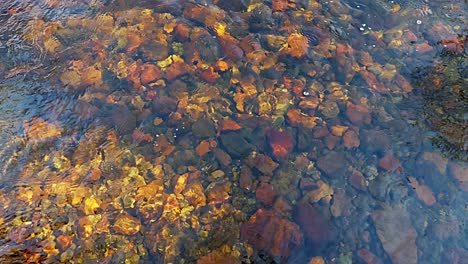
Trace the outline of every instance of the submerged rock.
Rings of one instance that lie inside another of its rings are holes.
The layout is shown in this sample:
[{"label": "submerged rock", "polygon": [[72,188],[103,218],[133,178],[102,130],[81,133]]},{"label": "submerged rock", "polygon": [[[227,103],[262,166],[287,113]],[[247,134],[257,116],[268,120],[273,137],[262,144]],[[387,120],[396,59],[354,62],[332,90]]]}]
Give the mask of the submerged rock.
[{"label": "submerged rock", "polygon": [[416,264],[418,261],[417,254],[416,239],[417,235],[416,231],[411,224],[411,221],[408,214],[404,208],[398,207],[388,207],[387,209],[374,212],[371,216],[374,222],[377,233],[385,251],[390,257],[395,264]]},{"label": "submerged rock", "polygon": [[294,250],[303,244],[303,236],[298,225],[288,220],[275,215],[273,211],[269,211],[264,209],[260,209],[241,227],[241,238],[246,240],[256,248],[260,250],[265,250],[274,256],[285,257],[289,257]]}]

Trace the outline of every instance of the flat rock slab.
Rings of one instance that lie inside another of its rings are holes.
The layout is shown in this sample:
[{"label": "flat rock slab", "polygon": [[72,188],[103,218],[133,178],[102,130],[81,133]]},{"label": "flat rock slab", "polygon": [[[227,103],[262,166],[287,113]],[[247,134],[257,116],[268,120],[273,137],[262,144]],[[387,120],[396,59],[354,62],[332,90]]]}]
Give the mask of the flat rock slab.
[{"label": "flat rock slab", "polygon": [[416,240],[417,234],[411,223],[409,216],[404,208],[396,207],[389,207],[384,210],[377,211],[372,214],[372,218],[374,222],[378,236],[382,244],[384,249],[391,259],[394,264],[417,264],[417,253]]}]

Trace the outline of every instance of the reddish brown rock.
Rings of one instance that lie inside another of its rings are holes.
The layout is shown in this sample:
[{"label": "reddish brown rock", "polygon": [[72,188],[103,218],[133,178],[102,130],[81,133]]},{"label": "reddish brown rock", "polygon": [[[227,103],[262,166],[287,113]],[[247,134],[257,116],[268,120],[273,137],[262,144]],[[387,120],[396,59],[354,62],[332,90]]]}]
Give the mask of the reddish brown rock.
[{"label": "reddish brown rock", "polygon": [[251,190],[252,188],[252,181],[253,183],[252,177],[252,173],[251,169],[247,166],[243,166],[241,169],[239,180],[240,187],[247,190]]},{"label": "reddish brown rock", "polygon": [[458,181],[459,185],[460,188],[465,191],[468,191],[468,166],[461,164],[453,162],[450,162],[448,167],[450,175]]},{"label": "reddish brown rock", "polygon": [[201,157],[205,155],[209,152],[210,152],[210,144],[208,140],[204,140],[200,142],[200,143],[196,148],[196,153]]},{"label": "reddish brown rock", "polygon": [[284,11],[288,9],[288,0],[273,0],[272,3],[272,9],[275,11]]},{"label": "reddish brown rock", "polygon": [[275,197],[275,194],[273,190],[273,186],[271,184],[267,183],[261,182],[257,188],[256,191],[256,199],[265,205],[270,206],[272,205]]},{"label": "reddish brown rock", "polygon": [[165,77],[170,81],[172,81],[176,79],[176,78],[186,74],[191,70],[189,65],[183,62],[176,62],[172,64],[166,69],[166,72]]},{"label": "reddish brown rock", "polygon": [[226,119],[221,122],[221,129],[220,127],[221,132],[230,131],[236,131],[241,129],[243,127],[233,120],[229,119]]},{"label": "reddish brown rock", "polygon": [[219,148],[214,148],[213,151],[215,157],[222,165],[227,166],[231,163],[232,160],[230,156],[226,152]]},{"label": "reddish brown rock", "polygon": [[365,191],[366,189],[366,182],[365,178],[361,172],[357,171],[353,171],[349,179],[350,184],[355,188],[360,190]]},{"label": "reddish brown rock", "polygon": [[399,207],[388,207],[383,210],[377,211],[371,214],[379,238],[386,252],[395,264],[417,264],[417,254],[416,239],[417,235],[416,230],[412,227],[410,218],[405,210]]},{"label": "reddish brown rock", "polygon": [[64,251],[70,247],[73,243],[73,238],[71,236],[65,235],[61,235],[57,237],[56,240],[60,248]]},{"label": "reddish brown rock", "polygon": [[291,212],[292,208],[290,204],[281,197],[278,197],[275,201],[273,206],[273,210],[280,215],[287,216]]},{"label": "reddish brown rock", "polygon": [[330,150],[334,149],[339,142],[340,141],[340,137],[329,134],[325,139],[325,144],[329,150]]},{"label": "reddish brown rock", "polygon": [[317,127],[315,131],[314,132],[313,136],[316,138],[321,138],[325,137],[330,134],[329,133],[328,128],[324,126],[320,127]]},{"label": "reddish brown rock", "polygon": [[413,189],[416,193],[419,199],[423,201],[426,205],[433,205],[436,201],[435,197],[432,192],[426,185],[422,184],[419,182],[413,177],[408,177],[409,184],[410,184]]},{"label": "reddish brown rock", "polygon": [[286,131],[270,130],[267,134],[268,141],[271,148],[274,156],[279,159],[282,159],[288,157],[294,147],[294,141],[293,137],[290,132]]},{"label": "reddish brown rock", "polygon": [[358,126],[361,126],[365,124],[370,124],[371,122],[371,117],[370,112],[366,104],[361,104],[357,105],[350,102],[348,102],[347,105],[346,115],[350,121],[354,124]]},{"label": "reddish brown rock", "polygon": [[317,163],[318,168],[324,172],[329,176],[333,176],[335,173],[339,173],[343,171],[347,166],[347,163],[344,157],[339,153],[335,151],[330,151],[329,153],[324,156],[319,157]]},{"label": "reddish brown rock", "polygon": [[274,214],[274,212],[263,209],[259,209],[241,228],[241,238],[247,241],[258,250],[265,250],[274,256],[288,257],[295,249],[303,244],[303,236],[298,225]]},{"label": "reddish brown rock", "polygon": [[375,256],[372,252],[367,249],[363,248],[364,249],[359,249],[357,253],[358,253],[358,255],[362,260],[364,263],[369,264],[381,264],[382,262],[379,258]]},{"label": "reddish brown rock", "polygon": [[332,205],[330,209],[331,212],[334,217],[345,216],[349,216],[351,212],[351,207],[350,198],[346,196],[346,193],[344,189],[337,189],[334,194],[333,197],[333,201]]},{"label": "reddish brown rock", "polygon": [[388,152],[384,157],[379,160],[379,167],[387,171],[391,171],[392,172],[397,170],[400,166],[400,164],[397,158],[390,152]]},{"label": "reddish brown rock", "polygon": [[207,255],[202,257],[197,260],[196,264],[216,264],[220,263],[227,264],[241,264],[241,261],[229,254],[220,250],[217,250],[212,252]]},{"label": "reddish brown rock", "polygon": [[261,172],[267,175],[272,175],[274,170],[278,168],[279,164],[275,162],[269,157],[265,155],[255,153],[248,156],[246,160],[245,160],[248,165],[257,169]]},{"label": "reddish brown rock", "polygon": [[345,147],[349,149],[356,148],[354,147],[359,147],[360,143],[357,133],[352,130],[348,130],[344,135],[343,138],[343,142]]},{"label": "reddish brown rock", "polygon": [[141,68],[141,74],[140,79],[142,84],[147,84],[156,80],[160,78],[161,76],[161,71],[156,65],[150,64],[144,64]]},{"label": "reddish brown rock", "polygon": [[305,202],[301,202],[296,206],[294,214],[294,219],[296,223],[300,226],[304,233],[306,239],[314,246],[319,248],[327,244],[332,238],[332,232],[326,221],[320,213],[310,204]]},{"label": "reddish brown rock", "polygon": [[424,42],[416,45],[415,50],[416,52],[420,53],[424,53],[429,52],[433,50],[433,47],[429,45],[427,41]]}]

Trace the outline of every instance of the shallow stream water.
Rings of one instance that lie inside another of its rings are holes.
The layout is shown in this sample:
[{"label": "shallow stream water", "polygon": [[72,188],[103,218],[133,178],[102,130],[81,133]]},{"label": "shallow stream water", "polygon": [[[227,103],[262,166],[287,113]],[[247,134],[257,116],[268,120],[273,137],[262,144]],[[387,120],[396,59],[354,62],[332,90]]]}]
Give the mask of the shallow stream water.
[{"label": "shallow stream water", "polygon": [[467,4],[464,0],[413,1],[230,0],[8,0],[0,2],[0,263],[306,263],[371,263],[465,263],[468,258],[468,124],[468,41]]}]

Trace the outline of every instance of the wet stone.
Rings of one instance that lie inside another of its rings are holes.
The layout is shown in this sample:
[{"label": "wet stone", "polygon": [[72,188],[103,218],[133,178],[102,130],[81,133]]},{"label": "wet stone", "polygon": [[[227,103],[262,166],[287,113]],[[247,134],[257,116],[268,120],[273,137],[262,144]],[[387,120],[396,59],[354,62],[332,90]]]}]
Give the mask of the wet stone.
[{"label": "wet stone", "polygon": [[337,103],[336,102],[327,100],[319,106],[319,109],[323,115],[327,118],[335,118],[340,112],[340,110]]},{"label": "wet stone", "polygon": [[417,235],[416,231],[412,226],[408,213],[403,208],[397,207],[390,207],[383,210],[376,211],[372,215],[376,230],[384,249],[395,264],[416,264],[418,259],[417,254],[416,239]]},{"label": "wet stone", "polygon": [[329,226],[324,217],[320,213],[317,209],[316,209],[310,204],[306,202],[300,202],[296,207],[294,213],[294,220],[301,228],[304,233],[305,238],[307,243],[309,243],[318,249],[326,245],[333,237],[332,231]]},{"label": "wet stone", "polygon": [[342,173],[347,166],[347,162],[345,158],[339,153],[335,151],[330,151],[329,153],[324,156],[319,157],[317,163],[318,168],[327,174],[327,176],[332,177],[337,175],[334,174]]},{"label": "wet stone", "polygon": [[241,228],[241,238],[247,241],[257,249],[267,251],[274,256],[286,257],[290,256],[292,252],[303,244],[303,236],[298,225],[288,220],[275,215],[273,211],[269,211],[264,209],[259,209]]},{"label": "wet stone", "polygon": [[[222,146],[223,145],[225,150],[234,157],[239,158],[247,155],[253,150],[253,146],[245,139],[239,133],[231,132],[230,133],[222,134],[221,137]],[[213,132],[214,134],[214,129]]]},{"label": "wet stone", "polygon": [[196,138],[203,139],[214,137],[216,133],[215,126],[211,119],[204,118],[204,119],[197,120],[192,126],[192,130],[193,134]]},{"label": "wet stone", "polygon": [[385,131],[381,130],[363,130],[360,135],[361,147],[366,153],[385,153],[390,147],[390,138]]},{"label": "wet stone", "polygon": [[256,192],[256,196],[257,200],[267,206],[271,206],[273,203],[275,196],[275,194],[273,190],[273,186],[271,184],[262,182],[257,188]]},{"label": "wet stone", "polygon": [[248,165],[257,169],[261,172],[267,175],[272,175],[274,170],[280,165],[274,161],[268,156],[260,154],[254,153],[253,153],[247,157],[245,161]]}]

